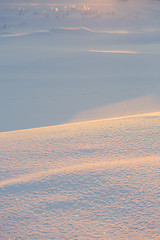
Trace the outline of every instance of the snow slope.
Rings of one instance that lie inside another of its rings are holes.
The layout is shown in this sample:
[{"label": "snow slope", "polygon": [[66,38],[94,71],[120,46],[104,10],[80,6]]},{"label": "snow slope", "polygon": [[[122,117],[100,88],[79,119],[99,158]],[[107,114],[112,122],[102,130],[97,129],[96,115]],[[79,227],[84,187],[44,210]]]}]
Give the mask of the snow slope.
[{"label": "snow slope", "polygon": [[67,124],[49,127],[0,133],[0,160],[1,168],[0,191],[0,216],[1,220],[0,239],[6,239],[134,239],[159,239],[160,234],[159,221],[160,217],[159,192],[160,150],[160,112],[91,121]]},{"label": "snow slope", "polygon": [[159,239],[160,233],[159,221],[160,217],[159,196],[160,146],[160,71],[159,63],[160,53],[160,1],[154,0],[87,0],[83,1],[75,0],[50,0],[46,1],[40,0],[0,0],[0,7],[0,184],[0,239],[4,240],[11,239],[58,239],[95,239],[120,240],[124,239],[143,240]]},{"label": "snow slope", "polygon": [[[157,99],[156,108],[153,102],[149,103],[149,109],[144,109],[143,105],[144,101],[138,103],[136,107],[139,110],[128,114],[142,113],[156,111],[160,110],[159,104],[160,100],[160,83],[159,79],[160,73],[159,63],[160,49],[160,30],[159,26],[160,18],[160,2],[143,0],[139,1],[122,1],[118,0],[96,1],[39,1],[35,0],[31,1],[0,1],[0,107],[1,111],[0,122],[0,132],[29,128],[46,126],[57,124],[65,123],[75,118],[80,112],[89,111],[95,108],[102,108],[105,106],[122,102],[129,102],[133,99],[144,99],[150,97]],[[109,115],[100,113],[102,119]],[[125,116],[126,110],[120,114]]]}]

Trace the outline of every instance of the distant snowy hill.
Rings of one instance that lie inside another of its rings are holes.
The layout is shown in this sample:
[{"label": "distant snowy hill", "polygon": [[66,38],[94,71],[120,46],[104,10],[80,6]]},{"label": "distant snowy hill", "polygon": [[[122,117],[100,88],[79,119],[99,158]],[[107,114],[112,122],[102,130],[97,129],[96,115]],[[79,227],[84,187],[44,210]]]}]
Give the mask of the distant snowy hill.
[{"label": "distant snowy hill", "polygon": [[[88,1],[63,1],[63,3],[59,1],[23,1],[19,2],[9,1],[1,2],[0,15],[0,105],[1,112],[0,123],[0,132],[4,131],[44,126],[69,122],[77,116],[84,120],[110,117],[110,112],[105,111],[110,107],[114,116],[141,113],[159,111],[160,73],[159,63],[160,47],[160,32],[159,28],[160,16],[158,1],[112,1]],[[128,109],[123,109],[120,114],[116,114],[118,110],[111,108],[125,102],[124,107],[134,102]],[[87,119],[79,115],[88,111]],[[92,109],[97,109],[97,111],[94,116]]]}]

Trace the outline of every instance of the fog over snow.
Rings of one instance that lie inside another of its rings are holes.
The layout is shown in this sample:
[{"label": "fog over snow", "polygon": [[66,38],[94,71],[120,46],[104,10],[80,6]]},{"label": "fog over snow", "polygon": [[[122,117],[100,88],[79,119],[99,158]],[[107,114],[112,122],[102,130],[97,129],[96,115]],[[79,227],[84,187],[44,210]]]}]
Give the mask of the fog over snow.
[{"label": "fog over snow", "polygon": [[70,0],[23,0],[0,0],[0,7],[0,239],[4,240],[11,239],[69,239],[97,239],[116,240],[129,239],[142,240],[160,239],[160,227],[159,223],[160,215],[159,193],[160,171],[160,31],[160,0]]}]

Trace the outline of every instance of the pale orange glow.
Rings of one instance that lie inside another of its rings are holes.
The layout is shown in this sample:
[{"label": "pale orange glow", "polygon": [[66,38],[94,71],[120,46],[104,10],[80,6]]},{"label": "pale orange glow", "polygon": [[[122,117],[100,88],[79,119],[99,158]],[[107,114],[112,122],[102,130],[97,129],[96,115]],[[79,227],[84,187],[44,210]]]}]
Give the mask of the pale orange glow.
[{"label": "pale orange glow", "polygon": [[[156,116],[156,115],[160,116],[160,112],[156,112],[154,113],[139,114],[138,114],[127,116],[123,116],[110,118],[106,119],[93,120],[78,122],[72,123],[70,123],[74,125],[75,123],[75,125],[78,124],[89,123],[93,122],[102,121],[108,120],[109,121],[116,120],[125,119],[137,117],[141,117],[145,116],[143,117],[150,116]],[[62,124],[62,126],[65,125],[69,125],[67,124]],[[21,131],[20,129],[19,131]]]},{"label": "pale orange glow", "polygon": [[72,5],[71,7],[72,9],[76,9],[76,5]]},{"label": "pale orange glow", "polygon": [[[139,164],[140,165],[145,163],[146,161],[149,165],[150,160],[151,161],[153,162],[152,157],[148,156],[147,157],[135,158],[128,158],[120,160],[111,161],[101,160],[99,158],[98,162],[93,162],[78,164],[73,165],[65,167],[56,168],[54,169],[50,169],[45,171],[41,171],[37,173],[23,175],[17,178],[14,178],[3,181],[0,182],[0,187],[3,187],[8,185],[12,185],[20,183],[24,183],[41,179],[48,177],[52,175],[62,174],[65,173],[65,174],[72,173],[79,171],[86,171],[91,170],[98,171],[102,168],[103,169],[105,169],[113,167],[120,167],[121,165],[125,165],[125,167],[131,165],[135,165]],[[158,156],[154,156],[154,163],[158,163],[160,161],[160,157]]]},{"label": "pale orange glow", "polygon": [[59,10],[58,8],[55,8],[55,11],[56,13],[60,11]]},{"label": "pale orange glow", "polygon": [[[123,30],[111,30],[113,31],[109,30],[110,31],[104,30],[97,30],[81,26],[82,27],[57,27],[54,29],[71,30],[85,30],[93,33],[116,34],[129,34],[129,31]],[[38,30],[36,31],[26,32],[11,34],[6,34],[0,35],[0,37],[12,37],[23,36],[28,35],[34,33],[42,33],[49,32],[49,30]],[[135,52],[121,51],[113,51],[97,50],[88,50],[91,52],[114,52],[121,53],[119,52],[124,53],[133,53]],[[55,12],[58,13],[59,11],[59,9],[57,8],[55,8]],[[51,7],[51,11],[53,12],[54,8],[55,7]],[[44,10],[44,14],[47,14],[47,12],[48,11]],[[24,9],[23,10],[24,12]]]},{"label": "pale orange glow", "polygon": [[90,8],[85,5],[81,8],[80,7],[80,11],[84,11],[82,12],[86,13],[90,11]]},{"label": "pale orange glow", "polygon": [[0,35],[0,37],[15,37],[29,35],[35,33],[46,33],[50,31],[48,30],[36,30],[38,31],[33,31],[20,33],[12,34],[8,34]]},{"label": "pale orange glow", "polygon": [[133,51],[119,50],[88,50],[88,52],[99,53],[115,53],[130,54],[136,54],[139,52]]},{"label": "pale orange glow", "polygon": [[[125,34],[129,33],[129,32],[121,30],[119,31],[107,31],[99,30],[95,30],[85,27],[58,27],[55,29],[70,30],[84,30],[95,33],[100,33],[117,34]],[[38,30],[34,31],[26,32],[11,34],[6,34],[0,35],[0,37],[15,37],[29,35],[33,33],[46,33],[50,31],[48,30]],[[89,52],[110,52],[108,51],[94,50],[89,50]],[[59,11],[59,9],[57,8],[55,8],[55,11],[57,14]],[[129,52],[119,51],[115,51],[116,52],[131,53]],[[48,14],[46,13],[48,12],[44,11],[45,14]],[[54,8],[51,9],[53,12]],[[113,51],[109,51],[112,52],[115,52]]]},{"label": "pale orange glow", "polygon": [[119,117],[132,116],[138,116],[138,114],[147,114],[150,112],[154,111],[156,112],[160,110],[160,105],[155,96],[149,95],[150,96],[146,96],[115,103],[102,106],[95,108],[90,109],[80,112],[71,118],[70,122],[88,121],[93,120],[104,119],[106,118],[111,119]]},{"label": "pale orange glow", "polygon": [[95,33],[99,33],[114,34],[129,34],[129,31],[123,30],[107,30],[109,31],[105,30],[97,30],[81,26],[82,27],[57,27],[58,29],[71,30],[84,30]]}]

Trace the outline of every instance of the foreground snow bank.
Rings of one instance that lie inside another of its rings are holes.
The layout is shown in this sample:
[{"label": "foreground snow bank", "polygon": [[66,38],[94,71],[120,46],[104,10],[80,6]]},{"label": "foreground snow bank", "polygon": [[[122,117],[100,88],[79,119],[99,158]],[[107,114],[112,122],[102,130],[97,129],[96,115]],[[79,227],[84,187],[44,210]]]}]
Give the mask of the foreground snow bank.
[{"label": "foreground snow bank", "polygon": [[0,210],[2,239],[116,239],[159,239],[159,224],[158,226],[159,212],[158,197],[160,161],[160,112],[155,113],[99,120],[61,125],[57,126],[3,133],[0,134],[1,170],[0,190],[1,196],[1,206]]}]

